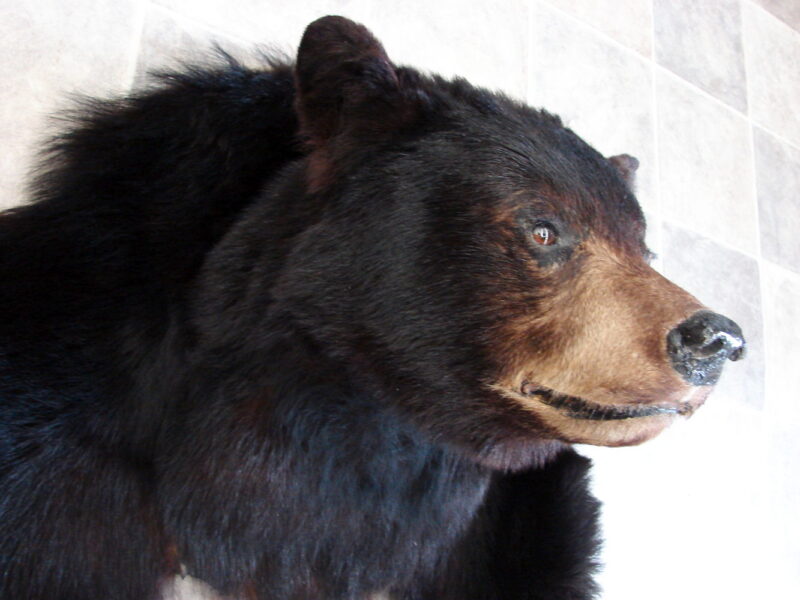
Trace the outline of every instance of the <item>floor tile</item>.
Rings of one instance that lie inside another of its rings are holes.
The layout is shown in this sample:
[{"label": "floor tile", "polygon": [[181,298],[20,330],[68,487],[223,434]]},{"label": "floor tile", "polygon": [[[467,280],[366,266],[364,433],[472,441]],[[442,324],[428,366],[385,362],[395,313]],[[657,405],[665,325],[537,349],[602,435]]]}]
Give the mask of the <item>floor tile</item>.
[{"label": "floor tile", "polygon": [[752,0],[757,4],[761,6],[796,30],[800,31],[800,3],[796,0]]},{"label": "floor tile", "polygon": [[215,45],[236,56],[247,54],[255,45],[250,48],[239,50],[240,44],[191,20],[186,19],[153,5],[146,13],[142,36],[141,46],[137,61],[134,87],[140,87],[151,79],[151,74],[180,68],[182,64],[204,64],[211,63],[221,60],[214,50]]},{"label": "floor tile", "polygon": [[738,110],[746,112],[747,96],[741,34],[741,22],[739,0],[654,0],[655,54],[657,62]]},{"label": "floor tile", "polygon": [[797,195],[800,190],[800,150],[789,145],[757,127],[754,130],[754,138],[759,218],[762,256],[800,274],[800,202]]},{"label": "floor tile", "polygon": [[255,0],[237,0],[233,2],[226,0],[155,0],[157,4],[170,8],[182,15],[201,21],[214,30],[254,42],[276,47],[281,50],[293,53],[299,42],[305,27],[316,18],[330,14],[338,14],[362,21],[369,26],[365,19],[370,13],[369,9],[371,4],[369,0],[304,0],[300,2],[290,2]]},{"label": "floor tile", "polygon": [[800,147],[800,111],[797,106],[800,95],[800,34],[776,18],[757,7],[744,3],[743,10],[744,41],[748,80],[750,114],[755,122],[785,138]]},{"label": "floor tile", "polygon": [[746,119],[709,98],[673,75],[662,71],[657,76],[657,96],[658,148],[661,210],[664,216],[694,231],[701,232],[743,251],[755,254],[758,248],[757,215],[749,124]]},{"label": "floor tile", "polygon": [[758,264],[755,259],[730,249],[725,248],[707,238],[673,224],[665,223],[663,233],[663,250],[662,254],[663,274],[694,295],[709,308],[734,320],[742,328],[747,344],[746,357],[740,361],[727,364],[714,394],[731,399],[745,406],[758,409],[762,408],[764,403],[764,344],[761,314],[762,305]]},{"label": "floor tile", "polygon": [[586,26],[545,5],[533,4],[530,22],[528,81],[528,103],[560,115],[567,125],[606,156],[627,153],[638,157],[641,165],[637,173],[637,195],[645,211],[657,213],[655,178],[654,112],[652,98],[652,70],[650,64],[638,55],[610,42]]},{"label": "floor tile", "polygon": [[653,40],[652,27],[652,7],[651,0],[619,0],[614,2],[612,11],[610,4],[593,0],[545,0],[551,5],[570,14],[614,39],[620,43],[633,49],[645,56],[650,57],[652,53]]},{"label": "floor tile", "polygon": [[409,2],[405,0],[386,0],[375,4],[369,25],[385,46],[392,60],[446,76],[462,76],[474,84],[501,91],[520,99],[525,99],[525,76],[527,21],[527,3],[523,0],[491,0],[485,1],[443,0],[436,2]]}]

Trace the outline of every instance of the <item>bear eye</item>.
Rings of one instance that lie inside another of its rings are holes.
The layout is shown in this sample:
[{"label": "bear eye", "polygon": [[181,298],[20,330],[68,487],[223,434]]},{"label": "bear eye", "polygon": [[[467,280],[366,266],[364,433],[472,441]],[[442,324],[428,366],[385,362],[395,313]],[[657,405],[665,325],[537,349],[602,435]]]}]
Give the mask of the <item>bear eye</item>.
[{"label": "bear eye", "polygon": [[557,234],[554,228],[548,224],[540,223],[535,226],[532,232],[532,237],[535,242],[540,245],[547,246],[553,245],[557,240]]}]

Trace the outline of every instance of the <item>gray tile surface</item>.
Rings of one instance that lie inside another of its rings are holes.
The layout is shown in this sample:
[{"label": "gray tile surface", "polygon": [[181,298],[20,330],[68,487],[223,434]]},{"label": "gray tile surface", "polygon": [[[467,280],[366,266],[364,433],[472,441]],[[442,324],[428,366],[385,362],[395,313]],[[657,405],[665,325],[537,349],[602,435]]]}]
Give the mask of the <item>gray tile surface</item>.
[{"label": "gray tile surface", "polygon": [[745,118],[728,109],[666,72],[657,75],[658,143],[661,206],[663,215],[694,231],[709,235],[743,251],[755,254],[758,246],[755,193],[749,125]]},{"label": "gray tile surface", "polygon": [[218,31],[293,53],[307,24],[314,19],[327,14],[340,14],[366,24],[384,45],[393,61],[450,76],[461,75],[476,84],[504,91],[519,98],[525,98],[525,62],[526,0],[488,0],[481,2],[464,2],[460,0],[442,0],[435,2],[410,2],[406,0],[384,0],[378,3],[367,0],[314,0],[290,3],[264,2],[260,0],[239,0],[235,2],[221,2],[214,0],[157,0],[159,4],[174,10],[177,14],[199,20]]},{"label": "gray tile surface", "polygon": [[548,4],[572,15],[607,35],[622,44],[627,46],[648,57],[652,55],[653,38],[652,15],[652,7],[651,0],[617,0],[612,6],[607,3],[594,0],[547,0]]},{"label": "gray tile surface", "polygon": [[341,14],[360,21],[367,21],[372,3],[367,0],[307,0],[292,2],[261,0],[155,0],[155,3],[173,10],[179,15],[202,22],[216,31],[255,42],[278,46],[285,50],[295,49],[305,28],[313,19],[329,14]]},{"label": "gray tile surface", "polygon": [[739,0],[654,0],[655,54],[657,62],[740,111],[746,111],[747,97],[741,35],[741,24]]},{"label": "gray tile surface", "polygon": [[800,111],[798,103],[800,98],[800,34],[776,18],[757,7],[744,3],[742,13],[743,19],[745,51],[748,79],[750,114],[755,122],[787,139],[795,145],[800,147]]},{"label": "gray tile surface", "polygon": [[800,2],[797,0],[752,0],[757,4],[761,6],[780,19],[795,29],[800,31]]},{"label": "gray tile surface", "polygon": [[138,55],[134,83],[134,87],[140,87],[151,81],[153,73],[178,68],[185,63],[191,64],[213,62],[219,60],[213,49],[215,44],[234,55],[246,53],[238,51],[240,45],[221,34],[213,32],[197,22],[176,19],[174,13],[166,11],[157,6],[150,6],[146,12],[142,35],[141,49]]},{"label": "gray tile surface", "polygon": [[638,157],[641,165],[637,173],[637,194],[645,210],[656,213],[654,118],[652,94],[652,68],[638,54],[608,43],[590,28],[545,5],[533,5],[530,21],[528,80],[528,103],[560,115],[567,125],[606,156],[627,153]]},{"label": "gray tile surface", "polygon": [[756,260],[743,254],[723,247],[704,237],[667,222],[663,227],[662,254],[663,274],[694,295],[709,308],[731,318],[741,326],[748,345],[746,359],[735,363],[728,363],[714,394],[753,408],[762,409],[764,402],[764,349],[759,268]]},{"label": "gray tile surface", "polygon": [[461,75],[475,84],[503,91],[519,99],[525,99],[525,68],[526,60],[527,4],[526,0],[487,0],[483,2],[465,2],[461,0],[439,0],[435,2],[409,2],[405,0],[384,0],[379,3],[373,3],[369,26],[385,46],[390,57],[397,63],[403,63],[447,76]]},{"label": "gray tile surface", "polygon": [[764,257],[800,274],[800,151],[755,126],[754,131],[757,188],[760,224],[761,250]]}]

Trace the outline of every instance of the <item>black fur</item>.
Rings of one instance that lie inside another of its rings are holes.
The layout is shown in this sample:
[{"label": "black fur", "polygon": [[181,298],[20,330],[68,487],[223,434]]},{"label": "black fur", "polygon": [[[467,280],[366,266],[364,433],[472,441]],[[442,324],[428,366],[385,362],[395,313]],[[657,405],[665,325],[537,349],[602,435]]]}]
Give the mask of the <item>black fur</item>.
[{"label": "black fur", "polygon": [[254,71],[235,64],[168,75],[157,88],[123,100],[91,103],[48,153],[33,201],[0,216],[0,597],[4,600],[139,600],[158,597],[158,585],[184,566],[222,592],[264,599],[354,599],[385,590],[402,599],[587,599],[593,597],[598,506],[587,490],[587,462],[558,442],[536,434],[529,414],[481,394],[481,377],[493,362],[486,336],[496,318],[482,294],[518,284],[502,270],[522,258],[494,255],[484,220],[488,205],[517,191],[545,185],[575,199],[576,210],[597,230],[642,219],[619,174],[556,119],[460,82],[424,77],[409,69],[390,69],[362,30],[334,20],[305,43],[326,59],[306,55],[307,74],[276,63]]}]

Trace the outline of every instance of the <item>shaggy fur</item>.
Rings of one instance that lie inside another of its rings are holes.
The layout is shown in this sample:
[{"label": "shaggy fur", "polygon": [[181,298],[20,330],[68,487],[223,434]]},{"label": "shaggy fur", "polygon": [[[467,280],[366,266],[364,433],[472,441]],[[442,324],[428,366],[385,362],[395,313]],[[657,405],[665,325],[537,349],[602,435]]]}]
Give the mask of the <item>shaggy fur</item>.
[{"label": "shaggy fur", "polygon": [[[90,102],[48,152],[33,201],[0,216],[0,597],[4,600],[157,599],[161,582],[184,568],[223,593],[262,600],[360,599],[381,591],[403,600],[592,599],[599,507],[587,490],[588,463],[567,446],[570,437],[509,391],[498,393],[507,365],[569,360],[567,337],[581,334],[564,289],[585,289],[594,239],[617,258],[602,264],[645,264],[644,220],[628,185],[634,159],[607,161],[551,116],[457,80],[449,81],[393,66],[368,31],[344,19],[326,18],[311,24],[294,65],[270,64],[252,71],[236,63],[168,75],[154,88],[126,99]],[[553,247],[536,246],[529,232],[554,222],[560,239]]]}]

